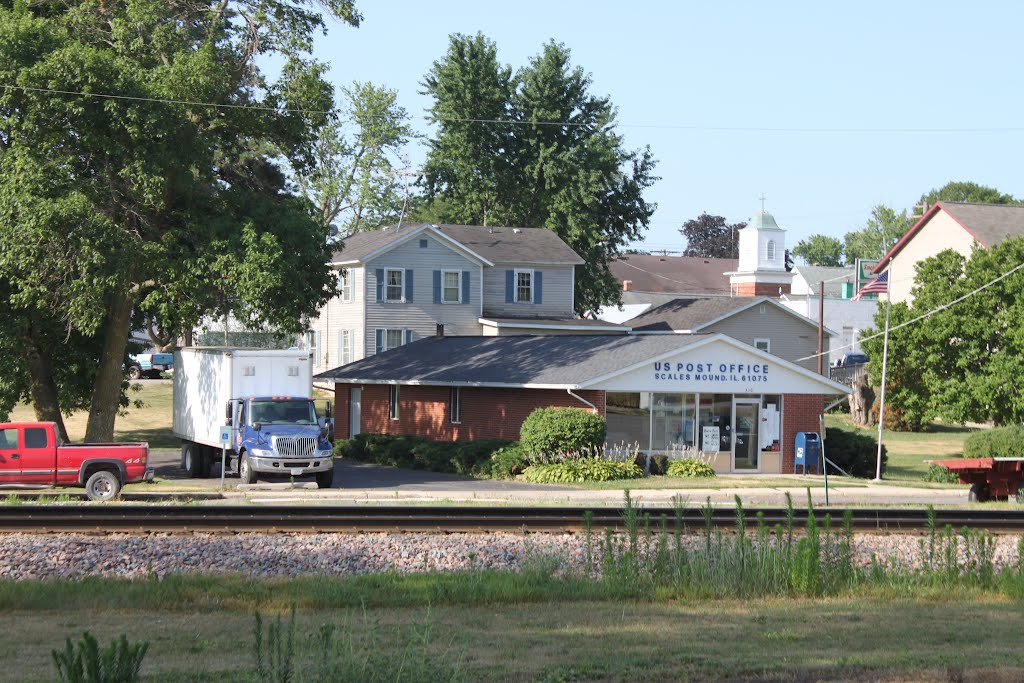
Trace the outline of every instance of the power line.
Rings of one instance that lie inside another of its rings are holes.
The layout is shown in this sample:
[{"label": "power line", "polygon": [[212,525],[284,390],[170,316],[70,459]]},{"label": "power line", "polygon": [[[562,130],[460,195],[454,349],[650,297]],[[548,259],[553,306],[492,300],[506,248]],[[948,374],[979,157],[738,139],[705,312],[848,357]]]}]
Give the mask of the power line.
[{"label": "power line", "polygon": [[[707,126],[699,124],[634,124],[618,122],[613,125],[620,128],[706,132],[832,134],[931,134],[1024,133],[1024,127],[919,128],[835,128],[739,126]],[[269,106],[254,104],[219,103],[89,92],[0,84],[3,89],[59,95],[87,97],[135,102],[143,102],[234,110],[266,111],[282,114],[298,113],[302,114],[335,115],[342,113],[337,107],[325,110]],[[566,121],[519,121],[498,119],[441,117],[433,120],[440,122],[452,123],[491,124],[517,126],[543,126],[594,127],[594,124]]]}]

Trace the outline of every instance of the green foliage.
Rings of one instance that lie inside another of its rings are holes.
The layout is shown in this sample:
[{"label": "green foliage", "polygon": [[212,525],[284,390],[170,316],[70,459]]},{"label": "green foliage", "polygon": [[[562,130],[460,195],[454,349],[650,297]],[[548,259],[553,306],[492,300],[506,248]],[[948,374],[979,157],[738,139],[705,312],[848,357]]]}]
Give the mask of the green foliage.
[{"label": "green foliage", "polygon": [[686,257],[717,258],[738,258],[738,247],[739,235],[738,231],[746,227],[746,221],[727,225],[725,217],[715,215],[711,215],[705,212],[696,218],[686,221],[679,232],[686,238],[686,247],[682,255]]},{"label": "green foliage", "polygon": [[520,446],[532,457],[556,454],[577,453],[600,448],[606,437],[606,423],[601,416],[581,408],[558,408],[550,407],[535,409],[522,424],[520,434]]},{"label": "green foliage", "polygon": [[1015,425],[1007,427],[976,431],[966,438],[963,446],[965,458],[1014,458],[1024,457],[1024,425]]},{"label": "green foliage", "polygon": [[1011,195],[1002,193],[997,189],[967,181],[951,181],[941,188],[932,190],[922,195],[918,203],[930,206],[939,201],[962,202],[992,204],[1016,204],[1020,202]]},{"label": "green foliage", "polygon": [[525,481],[535,483],[580,483],[594,481],[604,481],[643,478],[643,470],[632,461],[618,462],[596,457],[566,459],[556,463],[530,465],[524,471],[522,477]]},{"label": "green foliage", "polygon": [[360,433],[351,439],[338,441],[335,445],[336,455],[354,460],[382,465],[487,478],[493,476],[492,454],[510,445],[511,441],[502,439],[487,439],[475,441],[437,442],[416,436]]},{"label": "green foliage", "polygon": [[[482,35],[451,35],[446,58],[434,63],[423,80],[424,92],[433,98],[428,121],[437,126],[424,167],[427,205],[419,214],[437,222],[546,228],[554,231],[583,258],[586,264],[577,268],[575,302],[578,313],[621,301],[621,288],[607,266],[626,245],[642,236],[656,207],[643,199],[643,192],[658,179],[653,174],[655,163],[649,150],[628,150],[615,130],[615,110],[609,99],[590,94],[591,78],[579,67],[571,67],[569,49],[552,41],[513,76],[511,67],[499,62],[496,45]],[[564,121],[572,125],[550,125]]]},{"label": "green foliage", "polygon": [[793,255],[804,259],[807,264],[814,266],[838,267],[843,265],[843,242],[833,237],[822,235],[813,235],[800,241],[792,250]]},{"label": "green foliage", "polygon": [[528,454],[517,442],[496,450],[491,456],[491,476],[495,479],[511,479],[522,473],[528,464]]},{"label": "green foliage", "polygon": [[940,483],[959,483],[959,478],[957,474],[940,465],[930,464],[927,470],[923,476],[923,480],[927,482]]},{"label": "green foliage", "polygon": [[711,464],[696,458],[683,458],[670,461],[666,469],[666,475],[674,477],[708,478],[717,476]]},{"label": "green foliage", "polygon": [[[830,460],[852,476],[866,478],[874,478],[876,471],[878,443],[876,439],[860,432],[832,427],[828,429],[825,442],[825,455]],[[882,452],[882,473],[884,474],[887,463],[887,450],[883,443]]]},{"label": "green foliage", "polygon": [[913,224],[913,219],[905,210],[898,213],[893,209],[884,205],[877,205],[872,209],[871,216],[863,230],[846,233],[844,237],[844,251],[847,264],[852,264],[857,258],[870,259],[880,259],[892,245],[906,233]]},{"label": "green foliage", "polygon": [[97,640],[89,631],[85,631],[76,646],[67,637],[65,650],[53,650],[52,655],[60,680],[66,683],[132,683],[138,680],[142,662],[148,650],[149,642],[130,644],[124,633],[106,649],[101,651]]},{"label": "green foliage", "polygon": [[263,618],[259,611],[255,612],[254,635],[254,653],[256,676],[261,683],[289,683],[296,679],[295,652],[296,609],[293,603],[288,622],[284,623],[279,615],[269,622],[264,634]]}]

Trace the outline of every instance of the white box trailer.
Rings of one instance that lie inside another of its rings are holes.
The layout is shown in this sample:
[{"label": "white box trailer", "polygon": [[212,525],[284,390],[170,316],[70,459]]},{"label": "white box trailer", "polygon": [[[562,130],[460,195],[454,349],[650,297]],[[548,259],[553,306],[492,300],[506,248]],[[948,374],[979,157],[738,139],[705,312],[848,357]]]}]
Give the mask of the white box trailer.
[{"label": "white box trailer", "polygon": [[329,484],[333,466],[333,457],[326,431],[316,417],[312,402],[312,363],[309,351],[189,347],[176,350],[174,359],[173,434],[182,440],[182,466],[193,476],[207,476],[213,462],[220,459],[222,427],[231,426],[230,456],[237,459],[239,473],[245,483],[253,483],[257,472],[287,475],[316,474],[318,483]]}]

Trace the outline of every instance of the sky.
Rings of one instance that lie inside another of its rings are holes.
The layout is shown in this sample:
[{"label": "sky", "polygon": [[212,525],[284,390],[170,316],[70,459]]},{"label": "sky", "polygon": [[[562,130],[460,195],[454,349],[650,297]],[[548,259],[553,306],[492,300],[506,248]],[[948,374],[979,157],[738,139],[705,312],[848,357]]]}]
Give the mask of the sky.
[{"label": "sky", "polygon": [[[1024,2],[984,0],[973,3],[905,0],[882,2],[741,1],[607,2],[600,0],[522,0],[512,3],[458,0],[356,0],[364,19],[359,29],[332,22],[327,36],[318,39],[314,55],[332,66],[329,77],[338,86],[361,80],[394,89],[418,131],[430,133],[424,118],[431,99],[419,93],[424,75],[446,53],[450,34],[483,34],[497,45],[499,61],[519,69],[552,38],[572,49],[572,62],[592,76],[591,93],[609,96],[618,111],[618,128],[629,148],[651,147],[661,179],[644,196],[658,205],[640,249],[679,251],[685,247],[680,225],[706,211],[733,222],[746,220],[763,206],[786,231],[787,248],[816,233],[837,237],[864,227],[875,204],[910,210],[924,193],[954,180],[975,182],[1024,197],[1024,95],[1019,28],[1024,20]],[[407,150],[414,169],[425,158],[425,148],[416,145]]]}]

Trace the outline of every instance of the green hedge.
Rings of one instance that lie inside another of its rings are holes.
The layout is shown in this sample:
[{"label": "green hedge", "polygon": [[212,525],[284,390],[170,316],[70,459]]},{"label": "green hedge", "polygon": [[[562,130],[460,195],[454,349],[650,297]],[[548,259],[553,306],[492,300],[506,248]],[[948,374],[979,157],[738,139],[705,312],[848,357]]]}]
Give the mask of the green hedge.
[{"label": "green hedge", "polygon": [[523,472],[528,465],[528,453],[517,443],[513,443],[494,452],[490,458],[492,479],[512,479]]},{"label": "green hedge", "polygon": [[359,461],[404,468],[488,478],[492,476],[491,454],[514,443],[508,440],[498,439],[458,442],[434,442],[422,437],[378,434],[360,434],[351,439],[339,441],[334,448],[337,455]]},{"label": "green hedge", "polygon": [[674,477],[707,478],[715,477],[716,474],[712,466],[707,462],[693,458],[685,458],[669,462],[666,471],[666,475]]},{"label": "green hedge", "polygon": [[[876,439],[863,433],[834,428],[828,428],[826,435],[825,454],[827,458],[852,476],[864,478],[874,478],[876,474],[876,464],[878,452],[878,444]],[[885,445],[882,449],[882,472],[884,473],[887,463],[887,455]]]},{"label": "green hedge", "polygon": [[531,465],[524,470],[522,478],[527,482],[538,483],[582,483],[592,481],[602,481],[643,478],[643,470],[632,461],[622,462],[589,457],[570,459],[560,463]]},{"label": "green hedge", "polygon": [[1023,457],[1024,457],[1024,425],[1014,425],[1012,426],[981,430],[973,433],[965,440],[963,453],[965,458]]},{"label": "green hedge", "polygon": [[531,456],[538,456],[571,453],[579,453],[599,448],[603,445],[606,435],[606,424],[601,416],[579,408],[538,408],[531,413],[523,423],[520,432],[520,446]]}]

